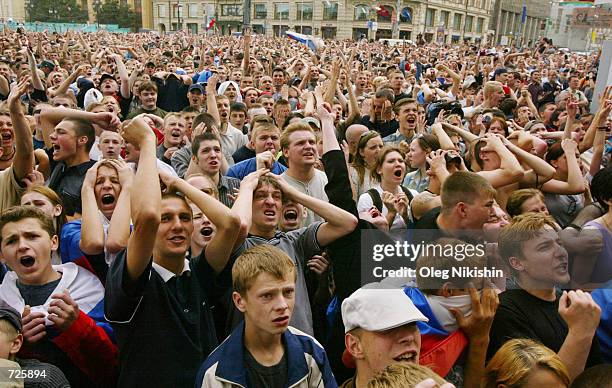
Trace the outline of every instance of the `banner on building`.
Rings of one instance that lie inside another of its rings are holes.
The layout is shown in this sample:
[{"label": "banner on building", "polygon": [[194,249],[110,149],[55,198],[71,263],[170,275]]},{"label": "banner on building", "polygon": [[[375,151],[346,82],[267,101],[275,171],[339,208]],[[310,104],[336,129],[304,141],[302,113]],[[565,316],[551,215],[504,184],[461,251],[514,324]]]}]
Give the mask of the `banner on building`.
[{"label": "banner on building", "polygon": [[572,19],[572,25],[575,26],[589,28],[609,28],[612,24],[612,11],[596,7],[590,7],[588,8],[577,8],[573,10]]}]

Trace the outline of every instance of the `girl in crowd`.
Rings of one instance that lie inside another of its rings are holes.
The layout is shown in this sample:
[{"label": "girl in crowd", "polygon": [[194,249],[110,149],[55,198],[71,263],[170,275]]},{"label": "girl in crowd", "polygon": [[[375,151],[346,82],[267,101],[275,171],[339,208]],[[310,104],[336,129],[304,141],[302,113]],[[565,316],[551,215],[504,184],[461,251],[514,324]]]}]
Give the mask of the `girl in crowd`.
[{"label": "girl in crowd", "polygon": [[379,133],[375,131],[369,131],[361,135],[361,137],[358,144],[354,162],[350,168],[349,172],[356,199],[373,186],[371,172],[373,167],[376,162],[378,155],[383,147],[383,142]]},{"label": "girl in crowd", "polygon": [[387,220],[390,226],[389,230],[405,228],[410,224],[410,200],[418,193],[414,190],[407,189],[401,185],[406,169],[406,164],[403,156],[397,147],[389,147],[382,150],[372,170],[372,178],[379,183],[360,196],[357,206],[359,213],[366,213],[373,207],[377,208]]},{"label": "girl in crowd", "polygon": [[497,352],[489,362],[486,368],[483,388],[499,388],[503,387],[522,388],[545,386],[564,388],[569,387],[570,381],[568,370],[558,355],[548,348],[532,340],[526,339],[512,339],[505,343]]}]

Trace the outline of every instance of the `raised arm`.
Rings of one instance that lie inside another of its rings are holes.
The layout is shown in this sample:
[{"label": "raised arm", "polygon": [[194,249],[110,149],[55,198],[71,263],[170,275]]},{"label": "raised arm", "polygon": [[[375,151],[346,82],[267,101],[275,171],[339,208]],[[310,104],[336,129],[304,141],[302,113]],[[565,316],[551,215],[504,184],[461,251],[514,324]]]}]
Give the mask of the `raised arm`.
[{"label": "raised arm", "polygon": [[131,213],[130,200],[134,177],[134,174],[125,161],[118,159],[110,159],[109,161],[117,170],[121,187],[121,191],[117,200],[108,230],[106,238],[105,247],[108,252],[112,254],[117,253],[127,247],[131,230],[130,226],[131,218]]},{"label": "raised arm", "polygon": [[133,233],[129,238],[126,262],[128,277],[133,281],[139,278],[150,263],[157,232],[160,222],[161,192],[157,168],[156,153],[156,137],[152,130],[146,123],[142,117],[135,117],[122,131],[122,136],[125,141],[137,146],[140,150],[139,165],[134,180],[134,185],[139,190],[133,190],[130,197],[131,211],[131,217],[134,223]]},{"label": "raised arm", "polygon": [[75,82],[77,78],[85,72],[85,66],[79,66],[76,70],[67,77],[57,88],[53,89],[49,89],[47,92],[50,98],[63,93],[66,93],[70,85]]},{"label": "raised arm", "polygon": [[211,196],[197,189],[182,179],[177,177],[173,177],[168,174],[160,173],[163,181],[170,188],[176,189],[182,193],[200,209],[217,229],[212,239],[207,245],[205,249],[205,258],[216,273],[220,273],[226,266],[232,251],[228,247],[234,246],[240,230],[241,224],[239,216],[235,214],[227,207]]},{"label": "raised arm", "polygon": [[28,58],[28,63],[29,63],[32,80],[32,85],[35,89],[43,91],[46,89],[42,81],[41,80],[37,70],[36,62],[34,56],[34,55],[30,49],[26,49],[25,52]]},{"label": "raised arm", "polygon": [[568,175],[567,181],[562,181],[553,179],[545,183],[542,187],[542,191],[552,193],[568,195],[579,194],[583,193],[585,190],[585,186],[584,181],[576,155],[577,145],[575,141],[570,139],[564,139],[561,144],[567,161]]},{"label": "raised arm", "polygon": [[104,252],[104,231],[95,197],[94,188],[96,184],[98,169],[100,162],[95,163],[87,172],[81,188],[82,208],[81,233],[81,239],[79,245],[82,252],[89,255],[96,255]]},{"label": "raised arm", "polygon": [[221,124],[220,115],[217,107],[216,92],[217,94],[216,88],[218,79],[216,75],[209,78],[206,88],[206,92],[207,96],[206,101],[207,107],[207,111],[215,120],[219,128]]},{"label": "raised arm", "polygon": [[253,194],[257,186],[259,178],[270,171],[266,169],[260,169],[249,174],[242,180],[237,198],[232,208],[232,213],[238,215],[246,232],[239,235],[235,245],[241,245],[247,237],[247,233],[251,229],[252,221],[252,210]]},{"label": "raised arm", "polygon": [[31,81],[28,77],[22,80],[19,84],[13,87],[9,95],[8,100],[9,110],[15,138],[15,153],[12,166],[15,177],[18,182],[28,175],[32,170],[34,166],[34,153],[31,133],[20,102],[20,97],[27,91]]},{"label": "raised arm", "polygon": [[[504,138],[503,141],[505,145],[517,158],[521,162],[528,166],[530,170],[526,171],[521,181],[522,184],[531,187],[535,187],[537,183],[543,183],[552,179],[555,172],[555,169],[543,159],[527,151],[521,147],[514,144],[510,141]],[[518,138],[519,144],[527,144],[530,150],[532,142],[529,138],[532,136],[522,131],[515,131],[511,136],[517,133],[516,137]]]},{"label": "raised arm", "polygon": [[269,175],[275,178],[278,182],[283,192],[283,197],[301,204],[326,220],[319,228],[317,232],[317,240],[320,246],[325,247],[339,238],[348,234],[356,228],[358,221],[354,215],[329,203],[302,193],[287,183],[283,177],[269,173]]},{"label": "raised arm", "polygon": [[130,97],[130,93],[129,76],[121,55],[119,54],[113,54],[112,56],[115,61],[119,75],[121,81],[120,92],[123,98],[127,99]]},{"label": "raised arm", "polygon": [[488,134],[486,137],[487,145],[481,150],[486,151],[493,151],[497,153],[501,161],[500,166],[498,169],[491,171],[481,171],[477,173],[489,181],[494,188],[496,188],[520,181],[523,177],[524,171],[517,159],[506,147],[498,136]]}]

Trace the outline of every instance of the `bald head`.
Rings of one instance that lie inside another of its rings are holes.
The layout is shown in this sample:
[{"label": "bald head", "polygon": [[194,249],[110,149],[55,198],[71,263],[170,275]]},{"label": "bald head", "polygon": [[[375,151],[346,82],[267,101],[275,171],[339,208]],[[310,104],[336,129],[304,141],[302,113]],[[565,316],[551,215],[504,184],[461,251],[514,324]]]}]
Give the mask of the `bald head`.
[{"label": "bald head", "polygon": [[356,153],[359,140],[362,134],[369,131],[368,127],[360,124],[353,124],[348,127],[345,134],[346,140],[349,146],[350,154],[354,155]]}]

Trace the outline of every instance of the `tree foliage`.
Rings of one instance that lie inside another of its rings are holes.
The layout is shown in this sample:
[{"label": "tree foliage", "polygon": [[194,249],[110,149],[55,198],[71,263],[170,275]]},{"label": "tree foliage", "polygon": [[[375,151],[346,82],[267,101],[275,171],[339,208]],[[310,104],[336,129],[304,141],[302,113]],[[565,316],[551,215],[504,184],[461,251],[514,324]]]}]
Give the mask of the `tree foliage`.
[{"label": "tree foliage", "polygon": [[75,0],[30,0],[27,5],[28,15],[28,20],[32,21],[49,22],[79,23],[83,23],[87,21],[87,10],[83,10]]},{"label": "tree foliage", "polygon": [[127,3],[120,3],[116,0],[108,0],[100,5],[98,16],[98,22],[101,24],[117,24],[121,28],[130,28],[137,30],[141,24],[141,19],[140,15],[132,10]]}]

